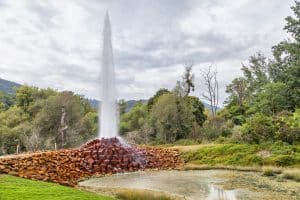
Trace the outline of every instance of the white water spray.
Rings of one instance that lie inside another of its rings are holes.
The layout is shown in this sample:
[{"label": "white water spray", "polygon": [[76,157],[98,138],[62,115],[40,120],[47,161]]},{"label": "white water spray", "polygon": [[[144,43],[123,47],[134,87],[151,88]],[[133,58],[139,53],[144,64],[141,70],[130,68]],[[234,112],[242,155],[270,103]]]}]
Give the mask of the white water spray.
[{"label": "white water spray", "polygon": [[113,56],[111,38],[111,29],[109,17],[108,13],[106,13],[104,24],[103,37],[102,63],[100,81],[101,79],[101,103],[99,107],[100,118],[99,129],[100,130],[99,135],[100,138],[110,138],[118,136],[117,107],[116,89],[115,84],[115,73],[114,69]]}]

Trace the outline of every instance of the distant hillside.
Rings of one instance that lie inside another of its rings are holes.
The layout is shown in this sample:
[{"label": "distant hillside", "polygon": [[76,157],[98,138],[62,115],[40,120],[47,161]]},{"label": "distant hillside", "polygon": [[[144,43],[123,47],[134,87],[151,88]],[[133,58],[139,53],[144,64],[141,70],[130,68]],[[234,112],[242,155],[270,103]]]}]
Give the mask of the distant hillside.
[{"label": "distant hillside", "polygon": [[[126,112],[130,111],[138,102],[144,103],[143,104],[147,102],[147,100],[143,99],[139,100],[130,100],[126,101],[127,106],[126,108]],[[97,108],[98,108],[99,101],[94,99],[88,99],[88,100],[92,106],[92,107]]]},{"label": "distant hillside", "polygon": [[[210,111],[211,111],[211,107],[210,104],[206,103],[202,101],[201,102],[203,103],[204,107]],[[219,107],[217,107],[217,111],[218,111],[222,108]]]},{"label": "distant hillside", "polygon": [[10,94],[14,94],[15,92],[14,87],[19,87],[22,85],[11,81],[5,80],[0,78],[0,91],[4,91],[6,93]]},{"label": "distant hillside", "polygon": [[[4,91],[6,93],[10,94],[14,94],[15,92],[14,87],[19,87],[22,85],[18,83],[6,80],[0,78],[0,91]],[[138,102],[146,103],[148,101],[144,99],[140,99],[142,100],[129,100],[125,103],[127,103],[126,112],[130,111]],[[97,108],[98,108],[99,101],[94,99],[88,99],[92,107]],[[202,102],[206,108],[210,110],[210,105],[204,102]],[[218,110],[220,109],[219,107]]]},{"label": "distant hillside", "polygon": [[[130,100],[126,101],[127,105],[126,110],[126,112],[128,112],[139,102],[144,103],[142,104],[147,103],[148,100],[142,99],[140,100]],[[88,100],[92,106],[92,107],[97,108],[98,108],[99,101],[94,99],[88,99]],[[202,102],[205,108],[209,110],[209,111],[211,110],[211,106],[208,104],[204,102]],[[218,107],[217,110],[220,110],[220,107]]]}]

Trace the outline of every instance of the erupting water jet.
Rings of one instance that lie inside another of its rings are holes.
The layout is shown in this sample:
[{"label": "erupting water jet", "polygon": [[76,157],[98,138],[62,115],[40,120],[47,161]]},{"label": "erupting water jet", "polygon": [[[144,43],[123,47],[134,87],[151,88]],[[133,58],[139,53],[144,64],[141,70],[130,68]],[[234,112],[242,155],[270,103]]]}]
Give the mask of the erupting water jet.
[{"label": "erupting water jet", "polygon": [[110,138],[118,136],[117,107],[117,102],[115,82],[115,74],[114,67],[112,46],[111,37],[111,29],[109,16],[107,11],[104,22],[103,37],[103,42],[102,57],[100,81],[101,83],[101,103],[99,107],[100,118],[99,129],[100,130],[99,134],[99,138]]}]

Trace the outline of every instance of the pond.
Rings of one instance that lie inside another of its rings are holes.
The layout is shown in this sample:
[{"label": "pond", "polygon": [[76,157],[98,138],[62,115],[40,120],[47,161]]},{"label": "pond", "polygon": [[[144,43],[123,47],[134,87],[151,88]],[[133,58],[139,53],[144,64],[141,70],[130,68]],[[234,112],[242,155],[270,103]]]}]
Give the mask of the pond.
[{"label": "pond", "polygon": [[[282,187],[280,187],[280,182],[277,180],[273,180],[268,177],[262,177],[259,173],[249,172],[242,172],[223,170],[195,170],[193,171],[151,171],[119,174],[108,176],[92,178],[79,183],[79,186],[84,188],[102,192],[120,189],[134,189],[149,190],[169,194],[178,197],[179,199],[196,200],[238,200],[243,199],[247,200],[258,199],[268,199],[272,196],[272,199],[298,199],[300,190],[300,185],[297,183],[282,182]],[[277,187],[282,188],[279,191]]]}]

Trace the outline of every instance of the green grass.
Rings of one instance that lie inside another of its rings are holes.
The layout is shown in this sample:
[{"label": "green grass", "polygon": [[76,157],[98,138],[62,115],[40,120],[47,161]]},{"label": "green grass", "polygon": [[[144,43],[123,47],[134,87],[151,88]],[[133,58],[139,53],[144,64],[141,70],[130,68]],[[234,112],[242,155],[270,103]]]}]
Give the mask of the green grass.
[{"label": "green grass", "polygon": [[74,188],[63,186],[57,184],[38,181],[29,180],[12,176],[6,175],[0,175],[0,200],[112,200],[115,198],[101,196],[93,193],[78,190]]},{"label": "green grass", "polygon": [[127,189],[123,189],[125,190],[118,191],[116,195],[119,198],[123,200],[175,200],[175,198],[170,197],[164,194],[156,192],[145,190]]},{"label": "green grass", "polygon": [[[242,144],[217,144],[215,145],[205,146],[201,146],[197,149],[195,149],[188,151],[182,151],[182,155],[186,162],[190,163],[199,164],[210,165],[212,166],[217,165],[240,166],[279,166],[300,167],[300,145],[274,144],[262,144],[258,145]],[[266,152],[269,154],[265,156],[260,154],[260,152]]]}]

